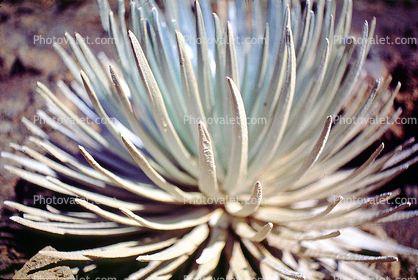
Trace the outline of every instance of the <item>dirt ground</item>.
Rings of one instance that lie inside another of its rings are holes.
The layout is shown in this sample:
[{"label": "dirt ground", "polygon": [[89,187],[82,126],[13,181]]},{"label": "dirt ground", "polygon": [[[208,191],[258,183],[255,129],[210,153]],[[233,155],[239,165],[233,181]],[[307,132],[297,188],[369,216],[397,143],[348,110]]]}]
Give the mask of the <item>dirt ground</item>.
[{"label": "dirt ground", "polygon": [[[97,11],[96,1],[92,0],[41,0],[35,1],[0,1],[0,151],[13,152],[8,143],[27,144],[28,132],[20,120],[23,116],[33,121],[36,109],[44,108],[44,101],[35,91],[37,81],[41,81],[54,91],[57,80],[70,81],[71,76],[50,44],[41,41],[41,38],[62,38],[65,31],[73,34],[77,31],[83,36],[94,38],[105,38]],[[403,117],[418,117],[418,47],[416,42],[408,44],[386,44],[372,45],[365,69],[374,77],[391,73],[393,77],[392,87],[400,80],[403,85],[394,105],[403,109]],[[354,0],[354,12],[352,34],[358,35],[364,20],[370,21],[373,16],[377,18],[376,36],[388,38],[393,42],[398,38],[414,38],[418,41],[418,1],[376,0]],[[30,242],[25,241],[25,230],[7,219],[12,214],[4,208],[1,213],[0,228],[0,277],[9,278],[31,257],[39,250],[48,244],[49,237],[35,236],[40,239],[37,246],[28,248]],[[23,201],[33,191],[26,182],[22,182],[2,168],[8,161],[0,158],[0,208],[5,200]],[[384,231],[378,231],[377,234],[391,237],[401,244],[418,248],[418,219],[384,225]],[[418,198],[417,164],[382,189],[386,191],[391,189],[402,188],[402,196]],[[398,264],[378,266],[385,274],[395,277],[417,277],[417,259],[402,255]],[[410,124],[396,127],[386,134],[384,140],[388,151],[412,136],[418,136],[418,125]],[[104,51],[108,54],[113,53],[112,45],[90,45],[94,52]],[[110,1],[115,12],[115,1]],[[413,209],[418,209],[417,205],[412,205]],[[357,161],[364,161],[361,157]]]}]

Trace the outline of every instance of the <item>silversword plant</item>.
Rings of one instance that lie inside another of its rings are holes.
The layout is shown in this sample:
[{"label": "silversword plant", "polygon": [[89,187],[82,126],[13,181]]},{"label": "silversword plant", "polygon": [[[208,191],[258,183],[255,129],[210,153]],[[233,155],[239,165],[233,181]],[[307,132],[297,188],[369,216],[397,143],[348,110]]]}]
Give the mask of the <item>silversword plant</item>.
[{"label": "silversword plant", "polygon": [[[9,171],[28,181],[63,195],[73,197],[85,212],[64,212],[47,205],[45,211],[9,201],[5,204],[24,213],[23,217],[13,216],[14,221],[31,228],[62,235],[109,236],[126,235],[129,240],[104,247],[68,252],[39,252],[66,260],[89,261],[122,258],[146,263],[140,270],[130,275],[130,279],[169,279],[180,270],[186,279],[212,279],[212,275],[223,275],[235,279],[322,279],[330,276],[345,279],[378,279],[382,276],[368,264],[397,261],[396,257],[387,254],[418,254],[416,250],[380,239],[359,229],[364,224],[386,222],[416,217],[417,211],[403,211],[410,203],[384,209],[377,207],[400,193],[386,193],[373,197],[367,196],[418,160],[411,155],[418,149],[413,140],[382,156],[383,144],[360,166],[352,169],[343,167],[382,136],[402,113],[391,109],[400,85],[392,92],[388,88],[391,79],[378,79],[373,86],[369,86],[362,71],[376,22],[364,23],[361,44],[355,45],[353,40],[334,42],[333,38],[347,38],[350,32],[352,0],[344,0],[338,18],[334,17],[337,5],[331,0],[218,1],[215,15],[209,1],[167,0],[160,6],[152,0],[129,2],[129,30],[125,21],[124,1],[118,1],[118,17],[114,16],[106,0],[99,0],[98,5],[103,27],[114,41],[117,64],[102,53],[96,57],[81,36],[65,34],[74,56],[69,55],[59,44],[54,46],[76,80],[69,85],[59,80],[58,87],[77,111],[71,109],[40,82],[36,91],[46,99],[48,112],[38,111],[35,123],[22,119],[32,134],[30,141],[44,150],[46,156],[26,146],[10,145],[32,158],[2,153],[22,167],[5,166]],[[41,120],[79,145],[82,158],[63,147],[37,126]],[[336,116],[348,119],[389,118],[388,123],[334,123]],[[374,256],[359,254],[362,249],[377,252]]]}]

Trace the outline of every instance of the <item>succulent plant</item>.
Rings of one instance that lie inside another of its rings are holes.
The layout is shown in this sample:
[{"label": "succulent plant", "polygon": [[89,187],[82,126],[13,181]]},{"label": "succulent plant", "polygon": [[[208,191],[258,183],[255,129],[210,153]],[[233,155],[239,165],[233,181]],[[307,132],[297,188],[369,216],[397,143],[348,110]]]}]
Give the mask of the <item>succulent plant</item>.
[{"label": "succulent plant", "polygon": [[[127,240],[104,247],[70,252],[40,252],[61,259],[86,261],[122,258],[148,263],[129,278],[170,279],[180,268],[185,279],[212,279],[213,274],[239,279],[251,279],[258,276],[268,279],[320,279],[330,276],[345,279],[379,279],[380,275],[367,263],[396,261],[385,253],[418,254],[417,250],[380,239],[358,228],[364,224],[385,222],[416,217],[417,211],[403,211],[409,203],[390,208],[377,207],[400,193],[395,191],[371,197],[367,196],[418,160],[412,156],[418,148],[411,139],[395,150],[379,157],[383,144],[358,168],[343,167],[381,137],[401,114],[400,110],[392,111],[393,101],[401,85],[392,92],[388,89],[391,79],[378,79],[373,86],[369,86],[362,71],[376,22],[364,23],[361,43],[334,39],[349,37],[353,1],[344,0],[338,19],[333,18],[337,7],[333,0],[218,1],[220,16],[213,14],[210,1],[169,0],[161,7],[152,0],[130,2],[130,30],[126,27],[124,1],[118,1],[118,21],[105,0],[99,0],[98,5],[103,27],[113,40],[117,57],[117,64],[101,52],[96,58],[80,34],[66,35],[74,56],[70,56],[59,44],[54,46],[76,80],[69,85],[59,81],[57,86],[71,103],[62,101],[40,82],[37,90],[47,101],[48,113],[39,110],[34,123],[24,118],[24,123],[34,136],[29,140],[47,152],[46,156],[26,146],[11,145],[32,158],[2,153],[22,167],[5,166],[9,171],[28,181],[75,200],[86,212],[59,211],[49,205],[43,210],[9,201],[5,204],[24,213],[23,217],[13,216],[14,221],[30,228],[63,235],[108,236],[110,244],[114,236],[125,235]],[[61,145],[37,126],[40,122],[44,122],[79,145],[82,158]],[[369,121],[351,123],[334,121],[342,119],[388,120],[384,123]],[[378,252],[373,256],[359,254],[361,249]]]}]

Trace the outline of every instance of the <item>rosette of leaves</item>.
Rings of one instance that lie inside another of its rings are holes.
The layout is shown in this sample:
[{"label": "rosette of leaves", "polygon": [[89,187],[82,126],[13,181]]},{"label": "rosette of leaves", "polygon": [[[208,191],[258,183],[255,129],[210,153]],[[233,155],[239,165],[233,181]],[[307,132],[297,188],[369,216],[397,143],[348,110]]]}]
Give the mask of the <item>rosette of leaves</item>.
[{"label": "rosette of leaves", "polygon": [[[398,195],[397,191],[372,197],[367,196],[418,160],[411,156],[418,148],[413,140],[382,156],[383,144],[359,167],[342,168],[383,135],[400,115],[402,110],[392,111],[393,101],[401,85],[391,92],[388,88],[391,79],[379,79],[369,87],[362,70],[376,22],[364,23],[360,44],[354,44],[354,40],[333,40],[349,36],[353,1],[345,0],[337,18],[335,1],[221,1],[217,3],[220,15],[212,14],[212,5],[207,1],[168,0],[160,7],[153,1],[130,1],[128,30],[124,2],[120,0],[116,18],[105,0],[98,0],[102,25],[114,44],[117,64],[101,52],[96,58],[80,34],[66,35],[72,51],[72,57],[60,45],[54,45],[76,80],[69,85],[59,81],[58,88],[72,104],[71,109],[44,85],[39,82],[37,92],[46,98],[48,112],[38,111],[36,117],[78,144],[82,157],[61,146],[33,122],[22,120],[33,135],[29,140],[47,152],[46,156],[26,146],[11,145],[29,157],[2,153],[22,167],[5,166],[9,171],[26,180],[62,195],[74,197],[84,212],[66,212],[48,206],[43,210],[11,202],[5,204],[24,213],[23,217],[13,216],[14,221],[31,228],[61,235],[106,236],[110,239],[124,234],[128,240],[104,247],[68,252],[40,252],[60,259],[84,261],[123,258],[146,263],[130,278],[169,279],[179,269],[186,279],[203,279],[218,275],[239,279],[250,279],[257,275],[266,279],[321,279],[330,276],[345,279],[379,279],[379,273],[369,267],[370,263],[396,261],[395,257],[386,254],[418,254],[417,250],[379,239],[359,229],[363,224],[393,221],[417,216],[417,211],[403,211],[410,203],[382,209],[377,206]],[[343,118],[360,120],[386,118],[388,122],[337,122]],[[362,249],[377,252],[374,256],[359,254]]]}]

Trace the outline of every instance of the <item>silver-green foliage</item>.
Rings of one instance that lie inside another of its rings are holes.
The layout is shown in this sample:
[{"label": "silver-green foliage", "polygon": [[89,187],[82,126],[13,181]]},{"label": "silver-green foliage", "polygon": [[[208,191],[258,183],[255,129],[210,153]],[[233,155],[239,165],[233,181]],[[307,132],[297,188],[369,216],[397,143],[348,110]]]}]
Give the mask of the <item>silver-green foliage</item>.
[{"label": "silver-green foliage", "polygon": [[[22,120],[34,136],[29,139],[48,153],[48,157],[26,146],[11,145],[34,159],[2,153],[27,169],[5,166],[13,173],[26,180],[61,194],[77,197],[76,202],[90,212],[61,212],[49,206],[45,211],[11,202],[5,204],[25,213],[23,217],[12,217],[15,221],[29,227],[58,234],[109,236],[136,233],[134,240],[94,249],[70,252],[42,252],[62,259],[77,260],[134,257],[149,264],[134,274],[130,278],[168,279],[183,264],[189,262],[188,279],[202,279],[215,273],[222,255],[230,261],[224,274],[239,279],[251,279],[257,272],[266,279],[318,279],[330,275],[343,278],[378,279],[380,275],[363,263],[395,261],[396,257],[359,255],[354,252],[363,249],[384,253],[418,254],[416,250],[378,239],[357,228],[363,224],[384,222],[415,217],[417,211],[403,211],[409,203],[380,211],[376,206],[396,196],[399,192],[387,193],[374,197],[365,197],[418,160],[409,158],[418,148],[409,141],[399,148],[380,157],[383,144],[357,169],[343,169],[345,165],[383,135],[402,111],[391,112],[392,105],[400,84],[393,93],[387,89],[391,79],[379,79],[370,89],[361,73],[376,22],[364,23],[361,44],[355,45],[353,40],[338,41],[334,38],[347,38],[350,32],[352,0],[344,0],[339,17],[335,20],[336,5],[332,0],[304,1],[303,6],[298,0],[238,1],[218,1],[220,17],[212,13],[208,0],[193,4],[186,0],[164,0],[164,13],[154,1],[132,0],[129,5],[129,32],[126,25],[124,1],[119,1],[117,21],[106,0],[98,0],[99,11],[104,29],[114,41],[117,64],[101,53],[96,58],[80,35],[66,35],[74,56],[70,56],[60,45],[54,46],[76,79],[70,86],[60,81],[58,87],[80,112],[97,123],[93,125],[72,111],[44,85],[39,82],[37,91],[47,100],[49,114],[38,110],[38,118],[78,144],[85,161],[58,146],[52,138],[27,119]],[[334,121],[344,119],[369,120],[388,116],[388,123],[359,122],[350,124]],[[154,233],[145,239],[141,233]]]}]

